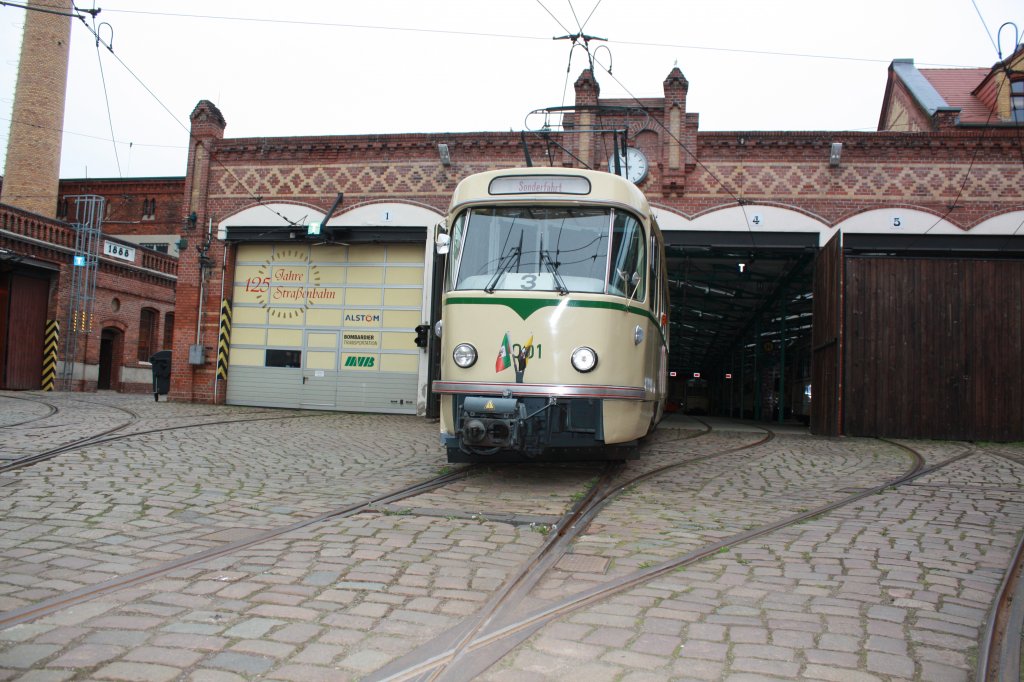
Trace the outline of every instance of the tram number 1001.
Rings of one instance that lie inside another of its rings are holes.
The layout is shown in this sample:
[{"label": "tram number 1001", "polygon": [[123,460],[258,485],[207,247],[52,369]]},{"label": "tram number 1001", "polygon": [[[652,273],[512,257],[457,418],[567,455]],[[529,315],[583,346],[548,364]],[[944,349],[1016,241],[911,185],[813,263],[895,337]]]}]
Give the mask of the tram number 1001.
[{"label": "tram number 1001", "polygon": [[[534,345],[525,346],[525,357],[528,359],[532,359],[536,356],[539,360],[542,356],[542,344],[538,344]],[[515,343],[511,348],[513,357],[519,357],[524,353],[524,348],[521,344]]]}]

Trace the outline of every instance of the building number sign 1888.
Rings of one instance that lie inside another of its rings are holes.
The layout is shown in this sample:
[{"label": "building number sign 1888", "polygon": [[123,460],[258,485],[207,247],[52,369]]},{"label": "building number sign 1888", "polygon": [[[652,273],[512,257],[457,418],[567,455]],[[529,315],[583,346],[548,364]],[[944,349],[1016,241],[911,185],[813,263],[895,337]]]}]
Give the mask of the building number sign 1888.
[{"label": "building number sign 1888", "polygon": [[135,248],[121,244],[105,240],[103,244],[103,253],[104,255],[132,262],[135,260]]}]

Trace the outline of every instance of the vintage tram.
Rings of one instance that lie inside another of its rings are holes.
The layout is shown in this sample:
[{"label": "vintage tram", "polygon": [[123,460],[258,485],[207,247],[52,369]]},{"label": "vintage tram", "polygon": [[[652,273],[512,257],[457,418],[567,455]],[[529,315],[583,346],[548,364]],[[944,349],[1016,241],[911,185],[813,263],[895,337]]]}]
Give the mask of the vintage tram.
[{"label": "vintage tram", "polygon": [[436,238],[438,252],[446,255],[440,319],[434,330],[441,339],[441,378],[431,385],[441,404],[441,438],[450,462],[507,461],[539,457],[555,459],[619,459],[632,455],[637,441],[654,428],[664,413],[669,334],[667,282],[663,239],[646,198],[636,186],[615,174],[587,170],[531,167],[479,173],[466,178],[457,185],[447,217]]}]

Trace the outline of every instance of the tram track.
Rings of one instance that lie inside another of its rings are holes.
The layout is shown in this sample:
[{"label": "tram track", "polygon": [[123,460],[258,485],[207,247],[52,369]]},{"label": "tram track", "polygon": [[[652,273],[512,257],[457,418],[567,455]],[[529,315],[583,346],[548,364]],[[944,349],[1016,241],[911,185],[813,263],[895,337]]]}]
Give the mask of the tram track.
[{"label": "tram track", "polygon": [[[105,437],[127,428],[140,420],[140,416],[135,411],[118,406],[104,405],[104,407],[129,414],[128,421],[82,438],[67,442],[42,452],[11,459],[0,465],[0,474],[21,468],[50,459],[66,452],[100,442],[104,442]],[[30,401],[50,405],[55,409],[49,416],[60,413],[59,407],[43,401]]]},{"label": "tram track", "polygon": [[55,404],[40,400],[35,400],[18,396],[3,394],[0,398],[15,400],[20,400],[37,404],[45,405],[49,410],[46,414],[29,418],[21,421],[8,424],[4,424],[0,425],[0,429],[10,429],[22,426],[51,417],[60,410]]},{"label": "tram track", "polygon": [[[1024,632],[1024,532],[1018,534],[1016,549],[997,594],[997,598],[986,622],[984,634],[979,651],[976,675],[978,682],[1016,681],[1021,679],[1022,667],[1022,651]],[[995,454],[1017,465],[1024,464],[1019,458],[995,451]]]},{"label": "tram track", "polygon": [[[465,680],[482,674],[541,630],[544,626],[582,609],[593,606],[617,594],[702,561],[731,548],[813,518],[875,494],[907,484],[973,454],[974,447],[950,458],[948,451],[941,460],[927,466],[918,451],[899,442],[882,441],[907,453],[913,464],[896,477],[898,459],[894,459],[889,479],[870,487],[867,480],[855,486],[830,488],[837,493],[849,490],[851,494],[765,524],[707,542],[679,556],[647,566],[572,594],[540,598],[532,591],[579,535],[591,524],[606,505],[639,482],[733,451],[749,450],[756,442],[694,457],[696,448],[687,448],[686,460],[665,464],[660,458],[685,455],[671,445],[688,441],[695,444],[712,430],[706,424],[704,431],[687,430],[649,443],[644,457],[629,464],[647,464],[647,470],[626,478],[619,467],[606,467],[584,496],[551,527],[551,543],[557,543],[559,534],[565,536],[564,548],[554,547],[546,557],[532,556],[522,563],[526,570],[507,576],[501,604],[488,616],[483,608],[447,632],[364,678],[368,679]],[[0,629],[25,622],[122,589],[132,587],[179,569],[244,550],[314,524],[366,512],[385,513],[384,508],[458,481],[478,470],[477,465],[452,473],[404,489],[269,531],[254,531],[251,537],[205,551],[26,607],[24,615],[16,611],[0,614]],[[784,492],[770,502],[774,503],[786,499]],[[500,598],[494,592],[485,605]],[[730,465],[723,461],[718,470],[727,470]],[[1003,678],[978,676],[979,681]],[[661,449],[656,458],[646,457]],[[491,469],[505,469],[491,464]]]},{"label": "tram track", "polygon": [[0,630],[5,629],[144,582],[167,574],[179,569],[233,553],[277,538],[283,535],[314,525],[364,512],[439,488],[466,477],[477,471],[480,465],[469,465],[464,468],[376,496],[368,500],[340,507],[294,523],[268,530],[254,532],[252,536],[153,566],[97,584],[84,587],[22,608],[0,613]]},{"label": "tram track", "polygon": [[[546,574],[568,551],[571,545],[585,530],[603,508],[630,487],[675,469],[699,463],[715,457],[756,448],[772,440],[776,434],[764,428],[765,435],[756,441],[661,466],[617,481],[625,466],[607,467],[597,482],[565,515],[545,541],[535,552],[501,587],[474,616],[428,642],[367,678],[371,680],[426,679],[468,679],[459,667],[480,640],[486,637],[510,611],[516,608]],[[703,421],[706,430],[676,440],[688,440],[712,433],[710,426]]]},{"label": "tram track", "polygon": [[[85,587],[24,607],[0,614],[0,629],[10,627],[152,579],[184,567],[233,553],[277,538],[282,535],[317,524],[366,512],[381,513],[387,506],[445,486],[468,477],[484,468],[503,465],[474,464],[398,490],[381,494],[365,501],[348,505],[270,530],[255,531],[251,537],[229,543]],[[91,446],[154,432],[187,428],[192,425],[180,425],[97,440],[90,439],[84,446]],[[711,432],[706,424],[704,431],[689,434],[671,440],[685,440]],[[205,423],[210,424],[260,420],[244,419]],[[290,415],[281,419],[317,415]],[[49,458],[62,453],[58,453],[43,453]],[[83,447],[81,442],[74,447]]]},{"label": "tram track", "polygon": [[[454,645],[441,636],[366,678],[370,680],[459,680],[470,679],[484,672],[550,622],[619,593],[757,538],[800,523],[892,488],[904,485],[967,457],[974,452],[973,448],[929,467],[920,453],[901,443],[880,439],[906,452],[913,463],[901,476],[833,501],[704,545],[682,556],[653,565],[593,587],[522,615],[490,614],[483,625],[475,628],[473,637],[461,637]],[[655,476],[679,465],[672,465],[646,473],[643,478]]]},{"label": "tram track", "polygon": [[327,416],[334,413],[328,412],[317,412],[298,414],[280,415],[269,417],[246,417],[235,419],[224,419],[159,427],[113,435],[143,420],[137,413],[122,407],[108,406],[131,414],[134,417],[127,422],[77,440],[67,442],[43,451],[8,460],[0,465],[0,474],[32,466],[49,460],[63,454],[84,448],[97,446],[146,435],[171,431],[239,423],[285,420]]}]

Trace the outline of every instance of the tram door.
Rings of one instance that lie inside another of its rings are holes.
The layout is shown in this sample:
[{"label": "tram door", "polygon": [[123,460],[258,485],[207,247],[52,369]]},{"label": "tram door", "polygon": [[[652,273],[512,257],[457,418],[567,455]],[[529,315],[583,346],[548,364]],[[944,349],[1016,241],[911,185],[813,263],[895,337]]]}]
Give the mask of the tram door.
[{"label": "tram door", "polygon": [[441,317],[441,299],[443,291],[444,272],[446,261],[445,256],[437,254],[434,250],[433,274],[430,293],[429,314],[429,328],[427,332],[427,352],[428,372],[426,418],[438,418],[440,414],[440,396],[432,392],[431,387],[433,381],[440,378],[440,352],[441,344],[434,331],[435,325]]}]

